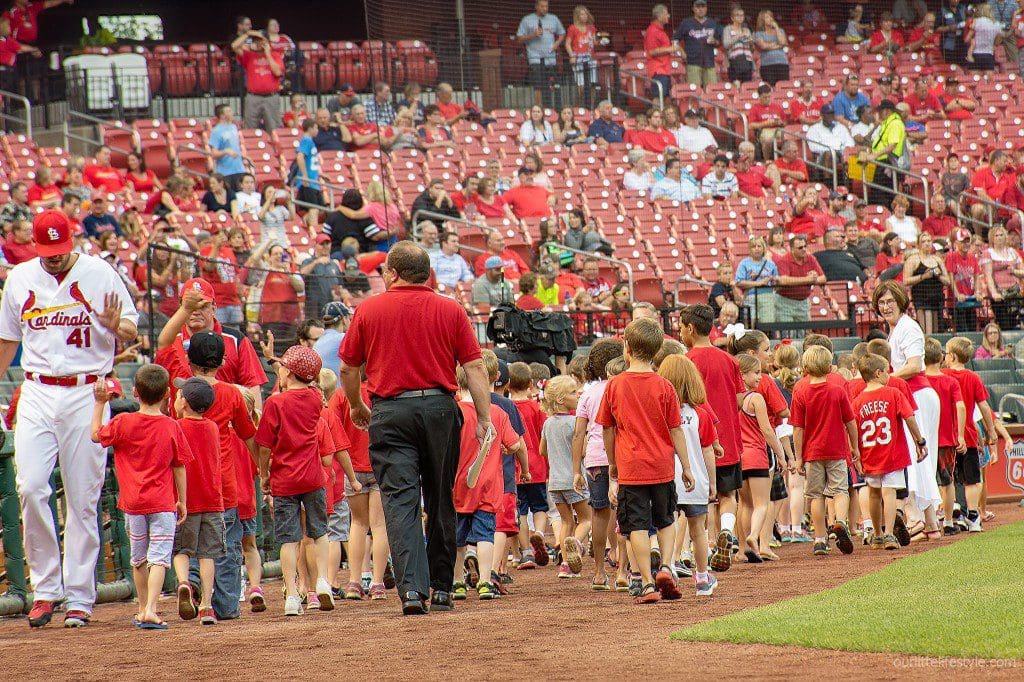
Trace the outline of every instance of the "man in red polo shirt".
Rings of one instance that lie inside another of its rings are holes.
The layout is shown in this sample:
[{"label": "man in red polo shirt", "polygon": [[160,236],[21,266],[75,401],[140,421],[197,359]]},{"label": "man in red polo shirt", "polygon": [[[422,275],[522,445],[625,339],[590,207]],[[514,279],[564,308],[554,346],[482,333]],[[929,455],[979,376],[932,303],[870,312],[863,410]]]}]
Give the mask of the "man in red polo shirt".
[{"label": "man in red polo shirt", "polygon": [[546,188],[534,185],[534,172],[525,167],[520,167],[518,174],[520,184],[505,192],[502,197],[507,205],[509,205],[515,217],[520,219],[549,217],[552,213],[553,194]]},{"label": "man in red polo shirt", "polygon": [[[1006,194],[1012,189],[1014,179],[1012,174],[1007,171],[1009,163],[1009,156],[1004,150],[996,150],[991,153],[988,165],[980,167],[973,175],[971,181],[971,192],[981,198],[988,201],[1004,203]],[[972,218],[977,221],[987,220],[989,208],[984,204],[976,202],[971,205]]]},{"label": "man in red polo shirt", "polygon": [[[388,290],[359,304],[339,349],[341,384],[351,406],[352,423],[370,433],[370,461],[381,490],[384,513],[404,615],[426,614],[428,610],[447,611],[453,609],[452,590],[456,549],[456,517],[452,493],[461,445],[461,411],[455,400],[457,363],[465,373],[477,418],[476,437],[483,443],[492,433],[490,414],[490,384],[476,337],[462,305],[424,286],[431,272],[428,254],[414,243],[403,240],[390,249],[382,274]],[[372,398],[372,416],[360,390],[360,373],[365,364],[366,383]],[[425,544],[422,512],[427,516]]]},{"label": "man in red polo shirt", "polygon": [[799,149],[796,142],[788,139],[783,145],[781,151],[781,156],[775,159],[769,167],[777,168],[783,184],[803,183],[808,181],[808,169],[803,160],[798,157]]},{"label": "man in red polo shirt", "polygon": [[231,47],[246,74],[246,87],[247,93],[243,104],[245,128],[254,128],[262,126],[268,133],[282,126],[280,97],[281,79],[284,73],[283,53],[275,51],[266,36],[256,31],[249,31],[240,35],[232,42]]},{"label": "man in red polo shirt", "polygon": [[779,273],[776,291],[776,322],[805,322],[810,320],[810,305],[809,301],[812,285],[823,285],[826,281],[824,273],[814,256],[807,253],[807,238],[801,235],[795,235],[789,239],[789,252],[777,258],[776,263]]},{"label": "man in red polo shirt", "polygon": [[773,188],[774,182],[767,176],[763,166],[753,164],[753,157],[749,154],[741,154],[736,161],[736,168],[734,173],[741,193],[746,196],[756,198],[762,198],[766,196],[765,189]]},{"label": "man in red polo shirt", "polygon": [[33,240],[33,231],[32,222],[21,220],[13,223],[12,229],[2,246],[2,252],[7,262],[13,266],[30,260],[38,255]]},{"label": "man in red polo shirt", "polygon": [[938,96],[933,93],[929,92],[929,84],[924,78],[920,78],[915,82],[914,91],[905,97],[904,101],[910,108],[911,115],[909,120],[924,123],[931,120],[941,120],[946,118],[943,106]]},{"label": "man in red polo shirt", "polygon": [[820,109],[827,101],[814,95],[812,80],[807,79],[800,82],[798,95],[790,102],[788,111],[790,123],[797,123],[809,125],[817,122],[821,118]]},{"label": "man in red polo shirt", "polygon": [[930,198],[930,215],[922,222],[922,229],[937,239],[948,239],[951,232],[957,228],[959,223],[955,216],[949,215],[947,204],[941,192],[937,192]]},{"label": "man in red polo shirt", "polygon": [[64,4],[73,4],[73,0],[37,0],[33,2],[26,0],[14,0],[13,6],[1,16],[10,22],[13,38],[22,43],[35,43],[38,39],[38,16],[42,11],[54,8]]},{"label": "man in red polo shirt", "polygon": [[233,251],[227,244],[226,233],[214,224],[210,225],[211,238],[210,243],[201,250],[199,254],[212,260],[200,261],[201,277],[212,285],[214,293],[216,310],[215,316],[219,323],[239,328],[243,322],[241,302],[238,290],[237,262]]},{"label": "man in red polo shirt", "polygon": [[786,121],[786,114],[780,105],[772,102],[772,87],[766,84],[758,86],[757,95],[757,102],[750,109],[748,115],[749,127],[753,132],[754,141],[760,144],[762,152],[762,158],[769,159],[773,157],[775,136],[784,125]]},{"label": "man in red polo shirt", "polygon": [[463,119],[468,115],[468,111],[462,106],[452,101],[453,97],[453,89],[451,85],[445,82],[440,82],[435,91],[437,98],[435,102],[439,109],[445,120],[445,125],[450,126],[456,122]]},{"label": "man in red polo shirt", "polygon": [[[646,70],[648,77],[660,83],[662,87],[662,95],[666,98],[670,97],[671,89],[672,57],[681,53],[681,49],[679,45],[671,40],[665,28],[669,21],[669,11],[665,4],[657,4],[652,9],[652,21],[644,33],[643,47],[647,57]],[[651,95],[656,98],[660,94],[655,92]]]},{"label": "man in red polo shirt", "polygon": [[122,192],[125,188],[125,182],[120,172],[111,165],[111,149],[104,144],[97,151],[95,155],[95,163],[86,165],[83,171],[83,177],[86,183],[95,189],[114,194]]},{"label": "man in red polo shirt", "polygon": [[528,272],[530,268],[517,253],[505,247],[504,236],[497,230],[493,230],[488,233],[486,241],[486,252],[480,254],[474,262],[474,271],[478,277],[484,274],[487,269],[485,265],[488,258],[495,256],[501,258],[505,279],[512,280],[518,280],[522,274]]},{"label": "man in red polo shirt", "polygon": [[367,121],[365,105],[355,104],[351,109],[351,119],[341,127],[342,137],[349,151],[371,150],[380,149],[380,142],[384,141],[379,135],[377,124]]}]

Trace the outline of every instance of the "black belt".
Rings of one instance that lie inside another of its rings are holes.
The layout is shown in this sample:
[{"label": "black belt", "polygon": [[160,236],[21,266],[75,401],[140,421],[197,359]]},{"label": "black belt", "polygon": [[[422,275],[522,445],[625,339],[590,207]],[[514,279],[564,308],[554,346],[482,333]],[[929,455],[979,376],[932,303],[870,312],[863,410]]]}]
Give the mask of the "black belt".
[{"label": "black belt", "polygon": [[393,396],[383,397],[374,396],[374,400],[386,400],[405,399],[444,395],[451,397],[452,395],[451,391],[441,388],[429,388],[431,389],[413,390],[407,391]]}]

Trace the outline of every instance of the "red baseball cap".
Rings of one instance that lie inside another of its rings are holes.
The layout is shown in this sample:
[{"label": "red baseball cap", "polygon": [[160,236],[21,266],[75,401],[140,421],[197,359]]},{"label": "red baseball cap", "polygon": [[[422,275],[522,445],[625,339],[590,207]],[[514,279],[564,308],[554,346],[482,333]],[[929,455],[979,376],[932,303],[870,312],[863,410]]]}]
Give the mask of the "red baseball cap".
[{"label": "red baseball cap", "polygon": [[182,287],[182,299],[187,291],[192,290],[199,292],[204,299],[211,301],[215,300],[215,294],[211,283],[204,279],[200,278],[193,278],[186,281]]},{"label": "red baseball cap", "polygon": [[73,250],[72,223],[62,211],[55,209],[51,209],[41,212],[33,218],[33,235],[38,255],[42,257],[50,257],[68,254]]},{"label": "red baseball cap", "polygon": [[124,391],[122,385],[117,378],[107,378],[106,383],[108,391],[111,396],[122,397],[124,396]]},{"label": "red baseball cap", "polygon": [[963,241],[971,241],[973,235],[969,230],[962,228],[958,228],[954,233],[954,240],[958,242]]},{"label": "red baseball cap", "polygon": [[320,356],[312,347],[292,345],[278,361],[301,380],[307,382],[315,381],[318,377],[322,366],[322,360]]},{"label": "red baseball cap", "polygon": [[316,244],[322,244],[331,242],[331,236],[326,234],[320,233],[316,238]]}]

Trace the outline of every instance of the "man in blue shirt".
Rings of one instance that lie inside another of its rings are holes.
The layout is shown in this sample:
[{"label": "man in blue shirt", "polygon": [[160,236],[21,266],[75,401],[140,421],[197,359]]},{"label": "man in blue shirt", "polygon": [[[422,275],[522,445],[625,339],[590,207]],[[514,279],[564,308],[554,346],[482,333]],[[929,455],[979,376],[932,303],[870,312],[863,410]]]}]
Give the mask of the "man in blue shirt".
[{"label": "man in blue shirt", "polygon": [[600,145],[606,145],[610,143],[623,143],[624,127],[613,119],[613,106],[610,100],[605,100],[598,104],[596,111],[598,117],[593,120],[588,129],[587,135]]},{"label": "man in blue shirt", "polygon": [[[319,180],[320,168],[318,151],[313,139],[319,132],[316,120],[307,118],[302,123],[304,135],[300,142],[297,150],[296,161],[298,171],[295,182],[297,190],[296,197],[298,201],[317,206],[324,206],[324,201],[321,186]],[[307,223],[315,224],[318,217],[318,209],[310,208],[307,214]]]},{"label": "man in blue shirt", "polygon": [[444,235],[440,245],[440,250],[429,253],[430,261],[438,284],[450,289],[454,289],[458,283],[473,281],[476,277],[466,261],[459,253],[459,241],[457,233],[451,232]]},{"label": "man in blue shirt", "polygon": [[343,302],[331,301],[324,306],[322,312],[322,320],[324,332],[312,347],[322,359],[322,366],[333,371],[338,375],[340,367],[339,348],[351,318],[352,312]]},{"label": "man in blue shirt", "polygon": [[720,42],[723,28],[716,20],[707,17],[708,9],[706,0],[693,0],[693,17],[684,19],[673,34],[672,39],[677,42],[682,41],[687,61],[687,82],[703,87],[718,81],[715,69],[715,46]]},{"label": "man in blue shirt", "polygon": [[215,172],[219,173],[224,176],[231,190],[237,191],[242,177],[246,172],[242,159],[238,126],[233,121],[233,112],[229,104],[217,104],[214,112],[218,122],[213,128],[210,135],[209,142],[212,157],[215,163]]},{"label": "man in blue shirt", "polygon": [[107,211],[107,196],[97,193],[92,201],[90,214],[85,217],[82,221],[82,226],[86,233],[90,238],[97,239],[100,233],[107,231],[113,231],[119,236],[123,236],[116,217]]},{"label": "man in blue shirt", "polygon": [[870,101],[866,95],[859,90],[859,76],[850,73],[845,79],[843,89],[834,98],[832,105],[836,119],[850,128],[860,121],[856,110],[863,105],[871,106]]},{"label": "man in blue shirt", "polygon": [[947,5],[941,9],[936,32],[942,35],[941,47],[944,60],[949,64],[965,64],[966,46],[963,39],[963,31],[966,20],[966,7],[960,4],[959,0],[948,0]]},{"label": "man in blue shirt", "polygon": [[535,12],[523,17],[517,31],[516,40],[525,45],[528,64],[528,84],[542,91],[544,106],[549,107],[554,106],[551,84],[557,79],[557,52],[565,38],[565,29],[557,16],[548,13],[548,0],[536,0]]},{"label": "man in blue shirt", "polygon": [[652,200],[671,200],[683,202],[691,202],[700,196],[700,189],[688,172],[684,178],[681,161],[677,158],[666,160],[665,169],[665,177],[656,183],[651,190]]}]

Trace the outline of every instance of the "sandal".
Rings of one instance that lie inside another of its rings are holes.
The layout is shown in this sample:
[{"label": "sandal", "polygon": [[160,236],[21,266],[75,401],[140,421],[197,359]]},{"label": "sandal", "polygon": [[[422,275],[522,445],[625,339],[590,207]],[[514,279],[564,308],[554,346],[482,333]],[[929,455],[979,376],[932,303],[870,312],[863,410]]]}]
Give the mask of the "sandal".
[{"label": "sandal", "polygon": [[761,552],[759,555],[762,561],[774,561],[779,560],[779,556],[773,552]]},{"label": "sandal", "polygon": [[608,576],[604,576],[604,577],[600,582],[595,578],[592,582],[591,590],[595,591],[610,591]]},{"label": "sandal", "polygon": [[629,579],[621,577],[617,577],[615,583],[615,591],[621,592],[625,592],[629,590]]},{"label": "sandal", "polygon": [[661,594],[656,588],[654,584],[646,584],[643,587],[639,595],[633,598],[633,604],[650,604],[657,603],[661,598]]},{"label": "sandal", "polygon": [[996,514],[994,512],[990,511],[986,511],[982,517],[983,521],[987,522],[992,520],[996,518]]},{"label": "sandal", "polygon": [[921,534],[925,529],[925,525],[923,521],[917,521],[908,527],[908,532],[911,537]]}]

